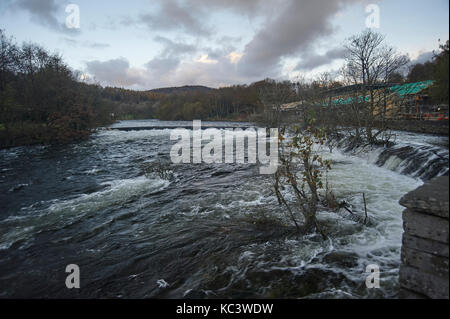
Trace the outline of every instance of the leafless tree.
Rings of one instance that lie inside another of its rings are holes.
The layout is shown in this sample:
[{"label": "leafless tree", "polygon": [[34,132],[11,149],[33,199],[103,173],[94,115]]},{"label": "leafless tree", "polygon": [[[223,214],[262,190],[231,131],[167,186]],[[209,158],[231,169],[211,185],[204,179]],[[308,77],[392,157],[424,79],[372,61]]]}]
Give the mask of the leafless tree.
[{"label": "leafless tree", "polygon": [[358,138],[363,133],[365,139],[371,144],[377,142],[377,138],[386,131],[387,101],[391,93],[389,89],[389,79],[396,72],[407,64],[409,60],[406,56],[399,53],[392,47],[385,44],[385,37],[378,33],[368,29],[360,34],[349,38],[346,47],[347,51],[346,60],[346,64],[343,70],[344,77],[348,84],[355,85],[356,90],[351,103],[350,109],[356,122],[357,130],[361,129],[362,132],[357,131]]},{"label": "leafless tree", "polygon": [[261,124],[271,128],[280,128],[283,123],[282,106],[287,103],[295,101],[297,97],[296,96],[294,87],[292,83],[288,81],[278,82],[270,79],[266,79],[264,86],[260,90],[259,94],[259,98],[264,108],[263,114],[260,120]]}]

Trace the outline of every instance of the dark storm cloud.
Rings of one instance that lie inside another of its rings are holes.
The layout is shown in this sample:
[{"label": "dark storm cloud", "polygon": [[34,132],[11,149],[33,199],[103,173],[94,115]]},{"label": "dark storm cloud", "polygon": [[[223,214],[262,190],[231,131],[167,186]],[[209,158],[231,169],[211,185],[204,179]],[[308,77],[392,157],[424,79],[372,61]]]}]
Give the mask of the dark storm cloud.
[{"label": "dark storm cloud", "polygon": [[147,13],[143,14],[137,19],[129,17],[124,18],[121,23],[125,25],[129,25],[141,23],[147,26],[150,30],[165,31],[180,31],[191,35],[208,37],[212,35],[214,28],[214,24],[207,20],[211,12],[219,10],[230,10],[238,14],[251,16],[255,16],[265,10],[271,1],[263,0],[167,0],[159,1],[160,6],[158,11],[154,13]]},{"label": "dark storm cloud", "polygon": [[86,63],[87,68],[87,72],[93,76],[95,80],[100,82],[105,85],[109,85],[121,87],[131,87],[135,85],[143,85],[145,80],[140,70],[135,69],[131,68],[129,62],[124,58],[118,58],[105,61],[97,61],[99,60],[91,61]]},{"label": "dark storm cloud", "polygon": [[[18,9],[23,10],[29,13],[31,17],[31,19],[37,23],[56,31],[68,34],[78,34],[80,31],[77,29],[71,29],[67,28],[63,22],[60,22],[65,19],[64,10],[61,5],[61,1],[53,0],[16,0],[11,7],[13,9]],[[58,18],[60,14],[61,18]]]},{"label": "dark storm cloud", "polygon": [[266,9],[266,5],[271,1],[263,0],[185,0],[191,7],[195,7],[197,10],[201,10],[202,8],[215,9],[222,9],[231,10],[239,14],[254,15]]},{"label": "dark storm cloud", "polygon": [[325,1],[293,0],[282,6],[280,5],[281,13],[276,17],[270,20],[254,37],[246,46],[243,59],[239,62],[240,71],[249,76],[262,76],[268,72],[279,73],[281,67],[280,63],[282,58],[296,55],[310,49],[312,44],[321,37],[331,35],[333,30],[329,20],[345,5],[359,0],[335,0]]},{"label": "dark storm cloud", "polygon": [[[138,76],[141,82],[146,81],[147,85],[182,82],[182,80],[193,80],[201,78],[216,83],[245,82],[249,83],[267,77],[278,78],[283,77],[282,68],[286,58],[298,58],[299,62],[295,70],[311,70],[341,58],[343,53],[341,49],[334,48],[323,54],[317,54],[315,50],[318,42],[333,34],[334,29],[330,21],[347,5],[364,2],[365,0],[260,0],[160,0],[154,9],[121,21],[121,25],[144,25],[154,35],[158,34],[153,40],[162,44],[162,49],[138,71],[140,75],[145,74],[144,78]],[[254,21],[258,28],[243,48],[242,38],[234,37],[221,33],[220,36],[215,34],[213,16],[226,11],[234,15],[248,17],[249,21]],[[176,32],[177,38],[195,39],[194,43],[177,42],[168,38]],[[137,70],[125,73],[135,75]],[[330,44],[325,47],[330,48],[336,45]],[[208,74],[198,73],[202,71]]]},{"label": "dark storm cloud", "polygon": [[205,26],[201,23],[202,19],[199,11],[192,7],[175,0],[165,0],[160,2],[160,8],[158,12],[154,13],[149,13],[143,14],[139,17],[138,21],[146,25],[151,30],[161,30],[165,31],[172,30],[182,31],[199,36],[209,36],[211,32],[208,27]]},{"label": "dark storm cloud", "polygon": [[302,59],[296,66],[295,70],[305,71],[309,71],[321,66],[326,65],[331,63],[337,59],[344,59],[346,52],[345,48],[335,48],[328,51],[324,54],[317,54],[312,51],[306,53],[302,55]]},{"label": "dark storm cloud", "polygon": [[[239,62],[238,71],[241,76],[252,78],[280,75],[282,59],[286,57],[303,56],[307,58],[299,64],[299,68],[310,70],[340,56],[336,50],[322,56],[311,53],[312,45],[319,39],[333,33],[333,28],[329,20],[346,5],[357,2],[363,2],[363,0],[319,0],[315,1],[307,0],[289,0],[285,1],[277,0],[268,1],[258,0],[186,0],[182,1],[172,0],[160,1],[160,11],[152,14],[143,14],[140,20],[153,30],[168,31],[178,30],[199,37],[207,37],[212,36],[209,18],[211,12],[216,12],[222,10],[229,10],[235,13],[252,17],[259,16],[263,18],[262,26],[245,46],[243,58]],[[213,58],[223,55],[225,51],[234,47],[231,45],[223,45],[219,48],[208,50],[208,55]]]}]

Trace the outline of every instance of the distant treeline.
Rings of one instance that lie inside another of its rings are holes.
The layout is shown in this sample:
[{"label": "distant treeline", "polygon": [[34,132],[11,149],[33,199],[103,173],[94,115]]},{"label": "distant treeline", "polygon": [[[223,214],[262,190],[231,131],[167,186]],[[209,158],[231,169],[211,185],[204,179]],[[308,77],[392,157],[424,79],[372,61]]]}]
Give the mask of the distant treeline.
[{"label": "distant treeline", "polygon": [[93,129],[120,119],[141,119],[156,118],[164,120],[218,119],[246,119],[248,115],[258,111],[260,104],[258,100],[258,84],[247,86],[236,86],[219,89],[213,89],[195,86],[179,88],[159,89],[151,91],[135,91],[119,88],[103,87],[99,85],[85,83],[79,79],[81,74],[70,69],[58,54],[51,53],[39,45],[28,43],[19,45],[0,29],[0,148],[22,145],[66,143],[83,139],[90,135]]},{"label": "distant treeline", "polygon": [[248,119],[249,115],[256,113],[262,110],[262,105],[259,99],[259,92],[262,87],[271,83],[266,81],[262,81],[248,85],[239,85],[215,89],[211,89],[191,87],[186,91],[186,87],[176,88],[170,88],[170,93],[158,93],[165,91],[161,89],[149,91],[134,91],[118,88],[105,87],[102,91],[102,97],[112,102],[111,107],[111,111],[116,119],[142,119],[155,118],[163,120],[190,120],[194,119],[211,120],[243,120]]},{"label": "distant treeline", "polygon": [[[0,29],[0,148],[20,145],[66,143],[86,138],[96,128],[118,120],[133,119],[190,120],[194,119],[209,120],[246,120],[264,112],[263,100],[276,98],[261,93],[273,91],[269,88],[279,86],[277,82],[268,79],[248,85],[239,85],[215,89],[199,86],[188,86],[176,88],[165,88],[146,91],[135,91],[121,88],[103,87],[97,84],[89,84],[81,81],[81,74],[70,69],[58,54],[50,53],[39,45],[27,43],[18,45]],[[448,103],[448,42],[441,47],[441,52],[430,62],[413,66],[406,78],[397,73],[392,76],[391,82],[437,80],[431,92],[437,102]],[[319,80],[306,85],[297,83],[297,89],[308,88],[302,92],[295,92],[293,83],[287,81],[282,84],[288,87],[289,94],[283,94],[283,103],[297,101],[309,91],[324,90]],[[331,87],[338,87],[345,84],[334,81]]]}]

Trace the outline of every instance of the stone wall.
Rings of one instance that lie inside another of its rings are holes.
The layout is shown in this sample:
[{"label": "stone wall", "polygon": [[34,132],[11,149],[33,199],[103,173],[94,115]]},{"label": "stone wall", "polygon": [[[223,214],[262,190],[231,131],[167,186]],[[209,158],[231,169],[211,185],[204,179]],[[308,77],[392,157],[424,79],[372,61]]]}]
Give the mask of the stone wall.
[{"label": "stone wall", "polygon": [[436,178],[404,196],[399,203],[406,208],[403,213],[403,225],[404,229],[399,280],[401,289],[400,298],[432,298],[436,299],[449,298],[449,176]]},{"label": "stone wall", "polygon": [[394,120],[388,122],[387,125],[390,129],[403,131],[407,131],[411,132],[433,134],[447,136],[449,135],[449,120],[436,121],[416,120]]}]

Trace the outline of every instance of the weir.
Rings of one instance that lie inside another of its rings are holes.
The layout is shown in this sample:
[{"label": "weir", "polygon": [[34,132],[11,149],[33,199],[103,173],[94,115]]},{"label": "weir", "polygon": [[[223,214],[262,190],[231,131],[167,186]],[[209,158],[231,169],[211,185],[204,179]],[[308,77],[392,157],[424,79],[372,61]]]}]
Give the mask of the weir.
[{"label": "weir", "polygon": [[[176,129],[188,129],[193,130],[193,124],[187,125],[178,125],[156,125],[134,126],[111,126],[106,128],[106,130],[132,131],[149,130],[153,130]],[[238,126],[218,124],[216,125],[206,124],[202,123],[202,129],[214,128],[218,129],[233,128],[240,128],[244,129],[251,128],[255,128],[255,126],[240,124]]]}]

